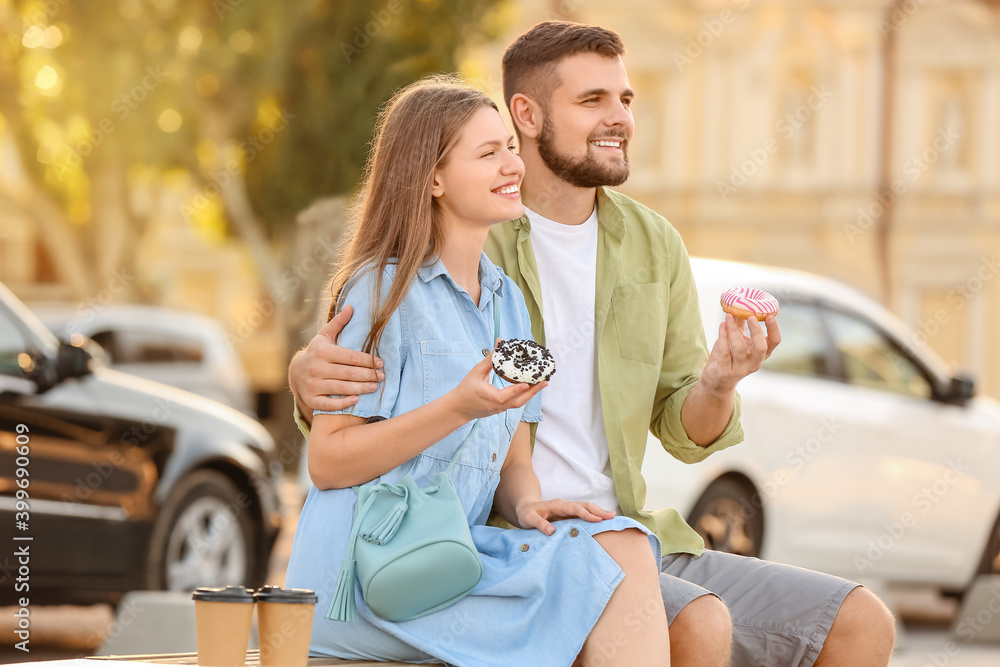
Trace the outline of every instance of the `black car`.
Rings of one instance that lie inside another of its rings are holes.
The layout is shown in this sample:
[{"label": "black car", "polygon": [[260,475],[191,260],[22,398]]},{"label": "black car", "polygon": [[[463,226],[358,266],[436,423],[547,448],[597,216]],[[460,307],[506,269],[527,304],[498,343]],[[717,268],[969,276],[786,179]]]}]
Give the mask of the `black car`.
[{"label": "black car", "polygon": [[262,584],[281,520],[276,484],[281,471],[272,438],[261,425],[239,412],[199,396],[104,368],[85,342],[78,346],[61,343],[0,283],[0,545],[0,605],[114,602],[126,591],[138,589],[189,590],[201,585]]}]

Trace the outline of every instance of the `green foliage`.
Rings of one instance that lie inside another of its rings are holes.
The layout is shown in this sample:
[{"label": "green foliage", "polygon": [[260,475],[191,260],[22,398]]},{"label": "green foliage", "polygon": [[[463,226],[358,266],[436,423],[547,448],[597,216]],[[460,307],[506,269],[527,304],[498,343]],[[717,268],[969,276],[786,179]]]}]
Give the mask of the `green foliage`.
[{"label": "green foliage", "polygon": [[[207,185],[218,180],[226,160],[214,158],[213,147],[243,143],[241,163],[255,213],[275,233],[315,199],[351,191],[359,178],[378,107],[395,89],[431,72],[456,70],[455,54],[461,45],[494,37],[497,10],[505,0],[304,0],[289,2],[258,0],[126,0],[103,2],[54,0],[14,3],[15,13],[8,12],[0,71],[0,109],[11,123],[29,172],[67,207],[88,181],[86,173],[102,160],[113,156],[128,165],[144,165],[162,173],[180,167]],[[23,46],[18,38],[34,24],[59,28],[63,40],[53,48]],[[47,64],[59,74],[58,88],[39,91],[35,74]],[[273,126],[280,109],[287,113],[285,126]],[[178,113],[181,127],[167,132]]]},{"label": "green foliage", "polygon": [[[371,136],[377,109],[396,89],[430,72],[456,70],[455,52],[472,30],[472,38],[488,37],[479,28],[482,17],[498,0],[442,0],[435,2],[405,2],[398,0],[379,4],[364,2],[317,3],[300,17],[293,30],[277,96],[284,107],[297,116],[279,142],[262,154],[259,164],[251,164],[247,177],[256,208],[265,218],[278,220],[301,209],[318,195],[345,192],[357,183]],[[281,189],[268,185],[280,181]]]}]

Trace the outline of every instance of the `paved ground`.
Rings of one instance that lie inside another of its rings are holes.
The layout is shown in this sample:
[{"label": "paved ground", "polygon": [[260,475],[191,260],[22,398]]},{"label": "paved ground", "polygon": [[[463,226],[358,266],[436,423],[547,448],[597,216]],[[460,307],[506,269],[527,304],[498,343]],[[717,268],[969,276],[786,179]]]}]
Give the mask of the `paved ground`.
[{"label": "paved ground", "polygon": [[[1000,644],[967,644],[953,639],[950,629],[959,613],[957,603],[925,590],[894,590],[889,592],[894,609],[903,622],[901,643],[891,663],[892,667],[997,667],[1000,663]],[[113,612],[107,604],[88,607],[42,607],[32,609],[32,630],[31,653],[24,653],[14,648],[12,608],[0,608],[0,663],[5,663],[81,657],[94,654],[113,623]],[[285,508],[285,522],[272,556],[268,583],[282,585],[300,504],[296,488],[289,483],[282,488],[282,498]]]},{"label": "paved ground", "polygon": [[891,665],[895,667],[995,667],[1000,663],[1000,645],[983,645],[957,644],[950,639],[950,632],[924,629],[909,632],[906,646],[894,656]]},{"label": "paved ground", "polygon": [[955,600],[942,597],[930,590],[891,590],[888,595],[895,612],[904,621],[896,652],[891,663],[892,667],[997,667],[1000,663],[1000,644],[980,643],[967,643],[953,635],[952,628],[962,611]]}]

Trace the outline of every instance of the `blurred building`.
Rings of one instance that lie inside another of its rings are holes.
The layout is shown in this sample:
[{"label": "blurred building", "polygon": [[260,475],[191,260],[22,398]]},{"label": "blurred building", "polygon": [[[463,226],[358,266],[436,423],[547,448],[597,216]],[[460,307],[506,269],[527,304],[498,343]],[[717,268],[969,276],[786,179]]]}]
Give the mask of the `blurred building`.
[{"label": "blurred building", "polygon": [[[1000,4],[991,0],[606,0],[509,0],[507,34],[492,44],[469,49],[463,68],[486,81],[501,101],[499,62],[506,45],[535,22],[561,17],[611,27],[625,38],[630,83],[636,91],[637,140],[631,145],[632,177],[621,189],[664,215],[681,231],[691,254],[807,269],[845,281],[882,300],[918,332],[913,345],[930,345],[958,369],[972,372],[984,392],[1000,396],[1000,190]],[[259,390],[272,391],[283,385],[286,340],[266,311],[271,304],[250,251],[238,240],[203,236],[177,214],[185,195],[167,192],[151,203],[150,224],[139,241],[135,284],[146,300],[214,315],[224,320]],[[0,278],[25,300],[78,298],[79,292],[54,269],[62,261],[46,250],[40,230],[0,199]],[[0,179],[16,174],[9,145],[0,149]],[[92,288],[101,299],[116,283],[104,277]]]},{"label": "blurred building", "polygon": [[882,300],[918,332],[913,345],[930,345],[957,368],[971,372],[987,394],[1000,394],[1000,140],[1000,3],[971,0],[694,0],[666,2],[655,0],[552,0],[546,4],[519,0],[508,34],[497,43],[469,54],[469,71],[482,71],[501,101],[499,61],[506,44],[539,20],[562,18],[610,27],[624,37],[630,85],[638,93],[633,107],[638,131],[630,150],[632,177],[620,189],[664,215],[682,233],[691,254],[806,269],[843,280]]}]

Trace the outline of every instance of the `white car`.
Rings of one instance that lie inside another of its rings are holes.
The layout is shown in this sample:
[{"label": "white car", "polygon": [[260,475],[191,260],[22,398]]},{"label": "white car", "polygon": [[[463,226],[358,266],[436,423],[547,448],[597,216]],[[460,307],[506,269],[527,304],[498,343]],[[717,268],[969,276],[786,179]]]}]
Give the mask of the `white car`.
[{"label": "white car", "polygon": [[709,547],[796,565],[850,578],[875,577],[894,583],[931,584],[951,593],[965,591],[978,573],[1000,574],[1000,402],[974,395],[971,379],[952,377],[945,364],[890,312],[859,292],[840,283],[803,272],[697,258],[692,261],[709,345],[714,342],[723,316],[718,297],[730,287],[745,286],[767,290],[780,301],[781,343],[761,370],[739,383],[745,441],[692,466],[675,461],[651,435],[642,469],[648,484],[646,508],[675,507],[701,535]]},{"label": "white car", "polygon": [[31,304],[31,308],[43,323],[61,340],[69,343],[75,333],[95,341],[104,351],[107,365],[112,369],[179,388],[222,403],[249,415],[254,415],[253,395],[247,374],[238,355],[228,341],[225,329],[218,321],[204,315],[166,308],[140,305],[111,305],[101,308],[81,308],[60,304]]}]

